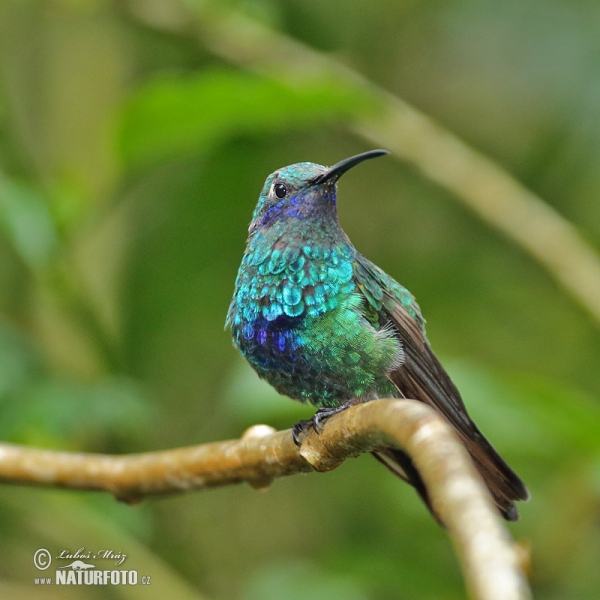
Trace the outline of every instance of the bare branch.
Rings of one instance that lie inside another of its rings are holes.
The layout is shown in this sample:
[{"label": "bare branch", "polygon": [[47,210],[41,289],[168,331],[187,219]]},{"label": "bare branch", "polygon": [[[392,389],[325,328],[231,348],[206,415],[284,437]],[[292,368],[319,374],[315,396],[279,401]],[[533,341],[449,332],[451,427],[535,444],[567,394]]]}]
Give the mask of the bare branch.
[{"label": "bare branch", "polygon": [[246,481],[256,488],[266,488],[274,478],[303,472],[332,470],[348,458],[382,447],[402,448],[411,456],[427,487],[434,507],[447,527],[462,563],[468,588],[473,598],[480,600],[527,600],[531,596],[512,541],[466,451],[448,424],[434,411],[422,403],[410,400],[377,400],[353,407],[330,418],[321,434],[308,433],[300,449],[294,445],[290,430],[279,432],[265,425],[256,425],[247,430],[241,439],[165,451],[132,455],[114,456],[40,450],[9,444],[0,444],[0,481],[5,483],[106,491],[123,501],[133,503],[145,497],[179,493]]}]

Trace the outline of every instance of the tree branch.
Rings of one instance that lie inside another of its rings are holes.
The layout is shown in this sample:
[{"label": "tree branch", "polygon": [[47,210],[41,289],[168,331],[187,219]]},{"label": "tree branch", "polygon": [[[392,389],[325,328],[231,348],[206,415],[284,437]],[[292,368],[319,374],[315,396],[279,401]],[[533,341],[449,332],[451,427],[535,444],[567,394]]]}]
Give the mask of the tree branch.
[{"label": "tree branch", "polygon": [[402,448],[409,454],[427,486],[434,508],[446,525],[461,561],[470,595],[477,600],[527,600],[530,595],[513,543],[466,451],[450,427],[440,415],[422,403],[410,400],[377,400],[353,407],[330,418],[320,435],[310,431],[299,449],[294,445],[290,430],[279,432],[265,425],[256,425],[247,430],[241,439],[157,452],[117,456],[39,450],[10,444],[0,444],[0,482],[7,483],[111,492],[118,500],[134,503],[146,497],[179,493],[246,481],[256,488],[266,488],[274,478],[303,472],[332,470],[348,458],[382,447]]}]

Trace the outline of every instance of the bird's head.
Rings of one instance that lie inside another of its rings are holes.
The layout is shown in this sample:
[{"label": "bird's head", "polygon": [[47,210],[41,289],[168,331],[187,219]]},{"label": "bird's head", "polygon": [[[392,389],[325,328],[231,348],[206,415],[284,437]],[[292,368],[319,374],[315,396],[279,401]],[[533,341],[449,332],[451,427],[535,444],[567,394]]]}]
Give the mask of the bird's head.
[{"label": "bird's head", "polygon": [[386,150],[372,150],[345,159],[330,167],[308,162],[299,163],[279,169],[267,177],[253,216],[249,229],[250,234],[257,230],[271,227],[276,223],[293,219],[327,220],[329,218],[337,219],[336,202],[337,181],[342,174],[365,160],[388,154]]}]

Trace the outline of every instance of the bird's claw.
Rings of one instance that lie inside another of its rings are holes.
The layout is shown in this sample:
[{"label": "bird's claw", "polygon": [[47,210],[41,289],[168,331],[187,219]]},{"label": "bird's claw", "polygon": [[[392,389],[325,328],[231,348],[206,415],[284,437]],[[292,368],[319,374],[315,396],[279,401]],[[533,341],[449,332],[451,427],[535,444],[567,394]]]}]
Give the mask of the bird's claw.
[{"label": "bird's claw", "polygon": [[292,428],[292,435],[295,445],[299,447],[301,445],[300,436],[306,434],[310,427],[314,427],[313,418],[308,420],[301,420],[296,423]]},{"label": "bird's claw", "polygon": [[348,408],[351,404],[350,402],[346,402],[336,407],[325,407],[319,408],[315,414],[311,419],[298,421],[292,428],[292,434],[294,443],[298,446],[301,446],[300,435],[306,434],[311,427],[318,434],[323,430],[325,421],[330,417]]},{"label": "bird's claw", "polygon": [[313,427],[318,434],[324,429],[324,423],[327,419],[333,413],[327,412],[321,412],[322,409],[319,409],[312,419],[313,423]]}]

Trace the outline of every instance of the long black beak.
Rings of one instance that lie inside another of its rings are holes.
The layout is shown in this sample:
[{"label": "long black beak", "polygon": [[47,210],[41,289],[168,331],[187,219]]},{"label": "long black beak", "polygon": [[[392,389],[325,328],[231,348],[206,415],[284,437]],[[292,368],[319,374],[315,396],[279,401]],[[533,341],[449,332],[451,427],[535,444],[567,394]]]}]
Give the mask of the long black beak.
[{"label": "long black beak", "polygon": [[341,175],[353,167],[366,160],[389,154],[389,151],[378,149],[365,152],[345,159],[330,167],[327,171],[313,179],[311,183],[314,184],[321,184],[330,181],[337,181]]}]

